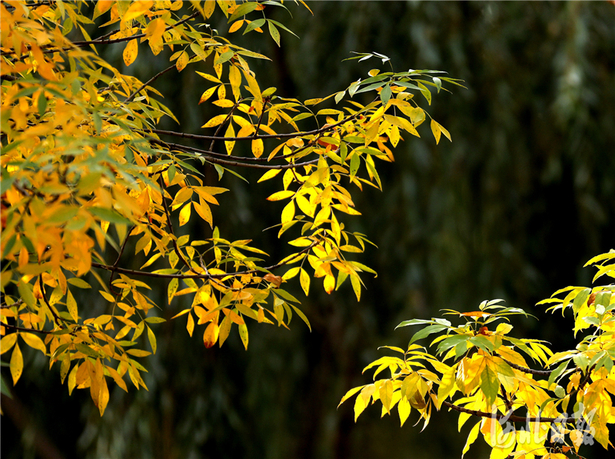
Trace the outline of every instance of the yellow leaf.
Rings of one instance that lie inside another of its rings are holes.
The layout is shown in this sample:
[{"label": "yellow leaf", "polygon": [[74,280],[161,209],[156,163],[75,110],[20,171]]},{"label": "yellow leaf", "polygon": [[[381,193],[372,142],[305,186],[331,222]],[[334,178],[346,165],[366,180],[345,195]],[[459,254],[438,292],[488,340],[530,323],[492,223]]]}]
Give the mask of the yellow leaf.
[{"label": "yellow leaf", "polygon": [[206,348],[211,348],[215,344],[218,339],[219,333],[219,325],[215,322],[211,322],[206,329],[204,333],[203,338],[204,344]]},{"label": "yellow leaf", "polygon": [[187,325],[186,327],[189,334],[192,337],[193,332],[194,328],[194,319],[191,314],[188,315]]},{"label": "yellow leaf", "polygon": [[306,271],[302,268],[301,267],[300,278],[300,283],[303,290],[306,296],[308,296],[309,292],[310,284],[310,278]]},{"label": "yellow leaf", "polygon": [[178,72],[181,72],[187,65],[190,59],[188,53],[185,51],[183,51],[177,60],[176,65]]},{"label": "yellow leaf", "polygon": [[213,228],[213,220],[211,210],[208,204],[201,198],[199,203],[193,202],[193,205],[198,215],[205,221]]},{"label": "yellow leaf", "polygon": [[179,207],[191,197],[193,193],[192,189],[188,187],[184,187],[186,188],[183,188],[176,194],[174,199],[170,206],[171,210],[175,210]]},{"label": "yellow leaf", "polygon": [[234,22],[229,29],[229,33],[233,33],[239,29],[240,29],[244,22],[244,20],[242,19]]},{"label": "yellow leaf", "polygon": [[204,19],[208,19],[213,13],[215,9],[216,3],[216,1],[205,1],[203,5],[203,9],[202,14],[203,12]]},{"label": "yellow leaf", "polygon": [[262,139],[255,139],[253,140],[252,141],[252,151],[255,157],[258,158],[262,155],[264,151],[264,147]]},{"label": "yellow leaf", "polygon": [[151,21],[148,25],[146,29],[146,35],[148,38],[148,42],[151,50],[154,55],[158,55],[162,51],[163,47],[163,35],[165,31],[166,26],[165,22],[160,17]]},{"label": "yellow leaf", "polygon": [[12,377],[14,386],[16,384],[22,374],[23,370],[23,356],[18,344],[15,346],[11,356],[10,363],[10,370]]},{"label": "yellow leaf", "polygon": [[46,354],[46,347],[43,341],[37,336],[32,333],[21,333],[20,336],[26,343],[30,347],[39,350],[45,354]]},{"label": "yellow leaf", "polygon": [[12,347],[15,343],[17,339],[17,333],[12,333],[8,335],[3,337],[0,341],[0,354],[3,354],[12,348]]},{"label": "yellow leaf", "polygon": [[281,171],[281,169],[274,169],[268,171],[264,174],[261,177],[258,181],[257,183],[259,183],[270,179],[274,177],[280,173]]},{"label": "yellow leaf", "polygon": [[201,126],[203,128],[208,128],[217,126],[223,123],[224,121],[227,117],[227,115],[221,114],[223,115],[218,115],[210,119],[208,122]]},{"label": "yellow leaf", "polygon": [[212,96],[216,89],[216,86],[214,86],[210,88],[203,92],[199,101],[198,104],[200,104],[206,101]]},{"label": "yellow leaf", "polygon": [[220,99],[218,100],[213,102],[213,105],[215,105],[222,108],[228,108],[233,107],[234,103],[230,100],[226,99]]},{"label": "yellow leaf", "polygon": [[230,332],[232,324],[231,319],[227,315],[222,321],[220,325],[219,332],[219,346],[221,347],[226,340]]},{"label": "yellow leaf", "polygon": [[129,41],[126,46],[123,52],[123,59],[126,66],[130,66],[135,60],[138,54],[138,40],[134,39]]},{"label": "yellow leaf", "polygon": [[145,0],[143,1],[139,1],[132,3],[128,9],[122,16],[122,22],[130,21],[142,15],[147,11],[150,10],[153,5],[153,1],[149,0]]},{"label": "yellow leaf", "polygon": [[221,99],[225,99],[226,97],[226,89],[224,85],[222,84],[218,86],[218,98]]},{"label": "yellow leaf", "polygon": [[441,135],[441,129],[440,125],[436,121],[432,119],[430,125],[433,134],[437,144],[439,143]]},{"label": "yellow leaf", "polygon": [[109,400],[109,392],[106,380],[101,370],[100,377],[99,391],[98,400],[98,406],[101,416],[103,415]]},{"label": "yellow leaf", "polygon": [[294,191],[288,190],[283,190],[285,191],[280,191],[273,194],[268,197],[267,200],[272,201],[277,201],[281,200],[286,199],[294,195]]},{"label": "yellow leaf", "polygon": [[327,274],[324,279],[323,285],[325,290],[328,294],[332,293],[335,287],[335,277],[331,274]]},{"label": "yellow leaf", "polygon": [[[233,149],[235,144],[235,141],[225,141],[225,145],[226,149],[228,155],[231,155]],[[233,137],[235,136],[235,132],[232,124],[230,122],[225,133],[225,137]]]},{"label": "yellow leaf", "polygon": [[229,79],[234,97],[237,102],[241,97],[241,92],[240,88],[242,79],[241,77],[241,73],[239,69],[233,65],[229,69]]},{"label": "yellow leaf", "polygon": [[148,339],[150,343],[151,349],[152,347],[152,352],[155,354],[157,350],[157,342],[156,337],[154,333],[148,325],[147,329],[148,333]]},{"label": "yellow leaf", "polygon": [[407,399],[402,397],[399,401],[398,406],[398,412],[401,426],[404,426],[403,425],[409,416],[411,409],[410,405]]},{"label": "yellow leaf", "polygon": [[69,313],[74,321],[77,322],[78,320],[78,309],[77,304],[70,290],[68,290],[67,295],[67,308]]},{"label": "yellow leaf", "polygon": [[290,221],[294,218],[295,212],[295,206],[294,201],[290,201],[284,208],[281,215],[281,223],[284,224]]},{"label": "yellow leaf", "polygon": [[355,400],[354,409],[354,415],[355,423],[358,418],[360,414],[364,411],[367,406],[366,402],[362,396],[358,396]]},{"label": "yellow leaf", "polygon": [[189,202],[182,208],[179,214],[179,225],[182,226],[186,224],[190,219],[191,213],[191,202]]}]

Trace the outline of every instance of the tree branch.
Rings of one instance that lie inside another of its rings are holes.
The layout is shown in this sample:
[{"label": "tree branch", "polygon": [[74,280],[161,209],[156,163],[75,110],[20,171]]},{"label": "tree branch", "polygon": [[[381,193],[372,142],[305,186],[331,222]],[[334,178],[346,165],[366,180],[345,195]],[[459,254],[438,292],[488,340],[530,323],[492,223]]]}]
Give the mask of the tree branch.
[{"label": "tree branch", "polygon": [[538,417],[510,415],[502,414],[498,412],[492,413],[469,409],[459,406],[447,401],[443,401],[442,405],[459,412],[470,414],[479,417],[509,420],[515,422],[535,422],[539,423],[544,422],[570,423],[578,421],[576,417],[571,417],[545,418],[538,416]]},{"label": "tree branch", "polygon": [[[207,157],[207,160],[215,163],[239,167],[273,169],[293,169],[299,167],[317,163],[319,159],[316,159],[300,163],[289,163],[280,165],[266,164],[257,164],[243,163],[246,162],[266,162],[268,158],[253,158],[230,156],[236,159],[235,161],[224,159],[229,157],[228,155],[184,145],[162,141],[157,139],[149,138],[151,142],[166,146],[178,150],[197,153]],[[275,159],[281,159],[285,157],[279,157]]]},{"label": "tree branch", "polygon": [[125,104],[129,102],[142,90],[147,86],[149,85],[158,78],[172,69],[176,66],[176,64],[172,64],[172,65],[157,74],[151,78],[126,98],[123,103]]},{"label": "tree branch", "polygon": [[536,370],[525,367],[515,364],[496,353],[496,354],[493,355],[497,355],[503,360],[513,368],[523,372],[529,374],[540,376],[549,376],[552,372],[552,370]]}]

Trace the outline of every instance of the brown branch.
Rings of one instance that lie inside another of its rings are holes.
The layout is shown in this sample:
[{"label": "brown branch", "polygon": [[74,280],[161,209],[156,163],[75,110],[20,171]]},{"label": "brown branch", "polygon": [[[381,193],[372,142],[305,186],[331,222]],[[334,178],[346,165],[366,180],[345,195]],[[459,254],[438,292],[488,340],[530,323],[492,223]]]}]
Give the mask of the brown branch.
[{"label": "brown branch", "polygon": [[[174,149],[183,151],[187,153],[190,152],[198,153],[207,157],[209,162],[232,166],[253,168],[274,169],[292,169],[308,165],[317,163],[319,159],[316,159],[300,163],[289,163],[280,165],[266,164],[253,164],[245,163],[242,161],[253,162],[266,162],[268,158],[252,158],[231,156],[237,160],[233,161],[223,158],[228,158],[228,155],[223,154],[207,150],[204,150],[189,146],[167,142],[156,139],[149,139],[151,142],[167,146]],[[284,157],[279,157],[277,159],[281,159]]]},{"label": "brown branch", "polygon": [[552,370],[536,370],[525,367],[515,364],[512,362],[504,358],[496,353],[497,354],[493,354],[496,355],[501,358],[508,364],[513,368],[523,372],[529,374],[540,376],[549,376],[552,372]]},{"label": "brown branch", "polygon": [[43,282],[42,284],[42,276],[39,276],[38,278],[39,286],[40,291],[41,289],[41,294],[44,301],[44,302],[50,311],[54,318],[54,322],[59,326],[61,321],[65,326],[65,324],[64,320],[60,317],[59,316],[51,305],[48,301],[45,294]]},{"label": "brown branch", "polygon": [[31,329],[17,326],[4,323],[1,324],[1,326],[11,329],[19,331],[29,332],[33,332],[43,334],[50,334],[54,333],[53,331],[39,330],[35,329]]},{"label": "brown branch", "polygon": [[10,304],[4,304],[0,305],[0,309],[8,309],[23,304],[24,300],[20,298],[15,302],[9,305]]},{"label": "brown branch", "polygon": [[459,406],[447,401],[443,401],[442,405],[459,412],[470,414],[479,417],[509,420],[515,422],[535,422],[539,423],[546,422],[569,423],[576,422],[577,418],[573,417],[545,418],[538,416],[535,417],[527,416],[508,415],[497,412],[493,413],[469,409]]}]

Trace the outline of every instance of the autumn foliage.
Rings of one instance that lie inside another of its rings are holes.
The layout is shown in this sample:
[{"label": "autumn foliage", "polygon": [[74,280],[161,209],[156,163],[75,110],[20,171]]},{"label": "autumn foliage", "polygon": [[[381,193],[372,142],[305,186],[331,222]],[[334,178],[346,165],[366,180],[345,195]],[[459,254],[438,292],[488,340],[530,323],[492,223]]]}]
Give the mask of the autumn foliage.
[{"label": "autumn foliage", "polygon": [[[205,346],[222,345],[235,328],[247,349],[249,321],[287,327],[294,315],[309,324],[298,299],[283,288],[285,282],[297,281],[307,296],[314,279],[320,279],[328,294],[347,281],[360,299],[361,273],[374,271],[351,257],[365,249],[366,236],[346,230],[343,219],[357,214],[350,189],[382,188],[376,165],[378,160],[393,161],[392,149],[407,135],[419,136],[417,127],[429,118],[436,141],[449,134],[418,102],[431,103],[432,91],[439,92],[443,83],[459,84],[437,72],[372,70],[366,79],[353,82],[348,88],[327,97],[302,101],[275,96],[275,88],[262,89],[248,61],[268,57],[233,44],[206,23],[216,14],[226,17],[230,34],[267,32],[279,46],[284,25],[267,17],[269,9],[286,6],[276,2],[99,1],[95,2],[1,1],[2,92],[2,306],[2,353],[10,353],[10,371],[15,384],[23,371],[22,346],[30,346],[45,354],[69,389],[88,389],[101,414],[107,405],[111,381],[127,391],[127,381],[145,389],[142,358],[157,350],[156,325],[163,320],[159,311],[179,297],[189,305],[174,316],[185,321],[188,334],[200,333]],[[226,188],[205,181],[205,168],[214,168],[219,177],[249,167],[263,170],[259,182],[276,179],[280,189],[265,199],[284,202],[276,236],[286,238],[291,250],[282,260],[273,261],[249,239],[228,240],[214,222],[214,210]],[[219,113],[203,121],[201,133],[162,131],[157,126],[163,116],[176,120],[154,85],[165,72],[197,72],[205,89],[198,103],[212,104]],[[144,82],[119,70],[101,56],[105,47],[123,47],[122,58],[128,68],[138,59],[169,59],[168,67]],[[199,239],[185,229],[197,218],[211,227],[210,237]],[[152,281],[167,283],[167,304],[157,304],[150,292]],[[125,265],[127,251],[146,258],[140,268]],[[357,53],[355,59],[375,58],[390,65],[386,55]],[[92,304],[104,304],[104,313],[93,313]]]},{"label": "autumn foliage", "polygon": [[[452,135],[426,111],[434,95],[460,83],[441,72],[420,70],[396,71],[387,56],[377,53],[356,53],[351,59],[376,61],[383,66],[332,95],[302,101],[276,95],[276,88],[262,88],[250,64],[269,57],[232,43],[233,34],[268,35],[278,47],[290,29],[267,15],[274,8],[287,9],[287,3],[271,1],[132,1],[64,2],[2,0],[0,6],[2,170],[1,193],[2,255],[0,320],[1,352],[7,355],[14,385],[23,374],[23,346],[41,351],[69,389],[88,389],[102,416],[109,401],[109,385],[144,387],[145,357],[157,351],[156,330],[165,310],[173,307],[174,319],[184,321],[188,334],[202,336],[205,347],[222,346],[234,329],[247,349],[251,323],[288,327],[294,315],[310,326],[297,298],[287,291],[286,283],[297,283],[307,296],[317,279],[328,294],[347,282],[360,300],[363,273],[375,273],[358,259],[369,242],[366,235],[347,230],[346,219],[359,214],[352,195],[365,187],[382,188],[377,161],[394,161],[393,148],[426,124],[437,142]],[[388,377],[351,390],[342,401],[356,394],[354,409],[357,418],[370,403],[381,402],[383,415],[397,408],[402,425],[414,409],[427,425],[433,408],[460,411],[460,427],[472,416],[476,417],[465,451],[481,433],[495,457],[566,457],[594,437],[606,449],[609,445],[608,425],[613,423],[615,299],[612,284],[590,288],[569,287],[548,300],[553,310],[572,311],[578,348],[553,354],[547,342],[512,337],[508,316],[526,313],[491,300],[470,313],[447,312],[463,322],[457,326],[447,319],[409,320],[400,326],[421,325],[407,349],[390,347],[398,356],[381,358],[367,367]],[[287,247],[283,259],[273,260],[250,240],[257,229],[250,229],[242,240],[229,240],[213,219],[226,188],[210,178],[241,174],[244,168],[261,169],[259,182],[274,181],[278,190],[264,197],[282,212],[273,232]],[[157,79],[168,72],[195,72],[205,88],[197,104],[207,104],[215,114],[202,121],[201,133],[161,130],[160,119],[177,120],[156,88]],[[125,68],[137,62],[169,61],[166,68],[143,81],[122,71],[105,58],[108,47],[119,47]],[[589,261],[599,269],[597,277],[615,275],[615,254],[608,252]],[[196,236],[188,230],[197,220],[209,226],[210,233]],[[149,293],[154,283],[166,285],[164,302]],[[419,345],[418,340],[437,333],[430,349]],[[208,24],[214,20],[228,24],[223,35]],[[531,431],[514,427],[522,419],[537,428]],[[138,267],[132,266],[132,254],[145,261]],[[293,6],[309,11],[302,1]],[[541,367],[533,370],[525,359]]]}]

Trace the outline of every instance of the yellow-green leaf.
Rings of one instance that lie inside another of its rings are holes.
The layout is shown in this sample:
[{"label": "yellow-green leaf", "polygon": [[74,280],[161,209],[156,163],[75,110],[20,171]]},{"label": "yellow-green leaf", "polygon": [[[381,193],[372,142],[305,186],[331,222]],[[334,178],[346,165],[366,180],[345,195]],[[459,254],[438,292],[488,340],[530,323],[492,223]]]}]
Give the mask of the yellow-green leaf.
[{"label": "yellow-green leaf", "polygon": [[14,386],[16,384],[22,374],[23,370],[23,358],[22,353],[18,344],[16,344],[12,353],[10,361],[10,370],[12,377]]},{"label": "yellow-green leaf", "polygon": [[67,308],[70,315],[72,319],[76,322],[78,321],[78,309],[76,301],[73,296],[69,289],[67,292]]},{"label": "yellow-green leaf", "polygon": [[245,323],[243,324],[238,325],[238,329],[241,340],[246,350],[247,350],[249,341],[247,325]]}]

